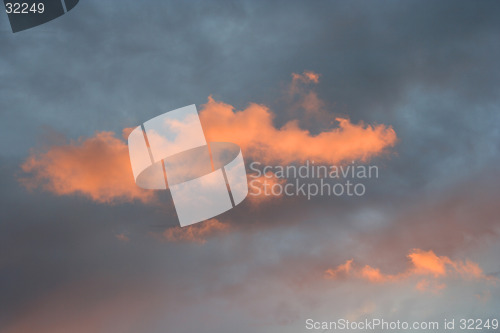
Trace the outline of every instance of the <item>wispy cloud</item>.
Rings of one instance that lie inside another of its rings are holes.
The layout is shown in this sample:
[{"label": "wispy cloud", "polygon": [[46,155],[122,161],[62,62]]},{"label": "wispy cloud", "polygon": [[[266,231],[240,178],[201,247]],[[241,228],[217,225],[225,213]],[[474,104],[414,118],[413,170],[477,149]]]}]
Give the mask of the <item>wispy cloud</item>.
[{"label": "wispy cloud", "polygon": [[200,244],[204,244],[206,242],[207,238],[217,233],[227,232],[231,227],[227,224],[223,223],[216,219],[211,219],[201,223],[192,225],[185,227],[173,227],[168,229],[163,232],[163,237],[167,240],[173,242],[192,242]]},{"label": "wispy cloud", "polygon": [[130,240],[130,239],[126,234],[122,233],[115,235],[116,239],[117,239],[123,242],[129,242]]},{"label": "wispy cloud", "polygon": [[477,263],[467,260],[463,261],[457,260],[455,261],[446,256],[438,256],[432,250],[426,251],[415,249],[408,254],[409,266],[405,271],[394,274],[383,273],[380,269],[367,265],[362,267],[355,265],[354,260],[351,259],[336,267],[325,270],[325,278],[329,279],[356,278],[368,281],[374,283],[394,283],[407,280],[416,279],[415,288],[421,291],[438,291],[445,288],[447,279],[476,280],[482,280],[495,282],[496,278],[485,274]]}]

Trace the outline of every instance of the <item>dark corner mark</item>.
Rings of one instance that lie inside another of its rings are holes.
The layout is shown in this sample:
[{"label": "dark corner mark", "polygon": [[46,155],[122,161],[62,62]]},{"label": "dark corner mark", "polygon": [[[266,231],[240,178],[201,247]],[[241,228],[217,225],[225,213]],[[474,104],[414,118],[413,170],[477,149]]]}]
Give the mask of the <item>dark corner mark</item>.
[{"label": "dark corner mark", "polygon": [[4,0],[5,9],[9,19],[12,30],[14,33],[35,27],[48,22],[64,14],[72,9],[78,4],[79,0]]}]

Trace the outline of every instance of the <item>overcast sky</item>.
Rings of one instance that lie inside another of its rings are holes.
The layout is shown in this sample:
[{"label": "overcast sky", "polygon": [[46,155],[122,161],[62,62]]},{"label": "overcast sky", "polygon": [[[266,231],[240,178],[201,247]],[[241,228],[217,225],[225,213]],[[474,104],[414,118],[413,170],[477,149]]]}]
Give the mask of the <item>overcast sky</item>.
[{"label": "overcast sky", "polygon": [[[500,144],[500,1],[240,1],[114,1],[82,0],[71,12],[42,26],[12,34],[6,14],[0,13],[0,273],[0,331],[8,333],[99,332],[176,332],[304,332],[306,318],[321,320],[378,318],[413,321],[498,317],[500,267],[499,254]],[[143,192],[134,187],[123,132],[159,114],[196,103],[208,137],[240,144],[247,165],[252,161],[287,165],[313,159],[325,164],[352,162],[379,166],[380,177],[366,182],[367,194],[361,197],[274,198],[248,199],[234,209],[188,230],[179,228],[170,192]],[[289,127],[291,121],[306,132],[300,134]],[[295,138],[305,138],[308,145],[300,142],[288,150]]]}]

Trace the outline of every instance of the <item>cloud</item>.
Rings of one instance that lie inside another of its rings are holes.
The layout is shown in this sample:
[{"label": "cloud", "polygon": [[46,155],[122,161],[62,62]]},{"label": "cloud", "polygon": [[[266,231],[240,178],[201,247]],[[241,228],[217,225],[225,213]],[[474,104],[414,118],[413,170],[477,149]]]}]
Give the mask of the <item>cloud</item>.
[{"label": "cloud", "polygon": [[[365,161],[374,156],[385,153],[396,143],[397,137],[392,127],[384,125],[366,125],[361,122],[355,125],[345,118],[335,118],[339,127],[331,128],[316,135],[299,127],[299,119],[290,121],[280,128],[276,128],[273,124],[274,113],[265,106],[252,103],[244,110],[235,112],[233,106],[215,100],[210,96],[200,112],[201,121],[208,141],[234,142],[241,146],[245,157],[270,162],[288,163],[309,160],[313,160],[319,163],[335,163],[353,160]],[[83,139],[63,145],[56,145],[43,152],[33,151],[21,167],[26,174],[20,180],[28,189],[42,188],[58,195],[82,194],[100,203],[112,203],[137,201],[148,203],[154,201],[155,195],[153,191],[145,191],[136,186],[133,180],[126,142],[116,138],[113,132],[97,132],[94,137]],[[299,90],[298,84],[319,83],[319,74],[307,71],[302,74],[292,74],[291,89]],[[304,98],[305,108],[317,110],[324,104],[314,93],[307,93]],[[168,129],[182,133],[186,125],[174,123],[168,125]],[[131,129],[127,128],[122,131],[124,136],[128,135]],[[159,140],[154,135],[149,139],[155,142]],[[188,135],[184,140],[191,140]]]},{"label": "cloud", "polygon": [[318,84],[319,80],[320,74],[316,73],[312,71],[304,71],[303,74],[292,73],[292,80],[289,89],[289,94],[292,95],[297,94],[300,88],[300,85],[309,84]]},{"label": "cloud", "polygon": [[413,265],[413,273],[420,275],[432,275],[436,277],[443,276],[447,275],[447,266],[455,264],[447,257],[439,257],[432,251],[415,250],[407,256]]},{"label": "cloud", "polygon": [[163,232],[163,237],[167,240],[173,242],[192,242],[200,244],[204,244],[207,238],[217,233],[225,232],[229,230],[229,225],[221,222],[216,219],[210,219],[210,220],[185,227],[173,227],[168,229]]},{"label": "cloud", "polygon": [[426,279],[422,279],[415,285],[415,289],[416,289],[423,292],[429,291],[435,293],[437,293],[446,288],[446,284]]},{"label": "cloud", "polygon": [[353,277],[375,283],[393,283],[415,279],[419,280],[415,283],[415,288],[420,291],[429,291],[438,292],[446,287],[446,278],[451,279],[496,281],[495,277],[485,275],[483,271],[478,264],[468,260],[462,261],[454,261],[446,256],[437,256],[432,250],[426,251],[418,249],[414,249],[407,256],[410,261],[410,267],[406,270],[402,272],[394,274],[388,274],[381,272],[380,268],[375,268],[369,265],[362,267],[355,267],[352,259],[334,268],[326,269],[324,276],[328,279],[336,279]]},{"label": "cloud", "polygon": [[331,268],[326,270],[325,273],[325,277],[330,278],[336,278],[340,276],[345,276],[350,274],[352,268],[353,260],[354,259],[350,259],[345,262],[345,263],[340,265],[335,268]]},{"label": "cloud", "polygon": [[242,147],[245,157],[259,160],[263,162],[274,162],[287,164],[298,161],[313,160],[319,163],[338,163],[344,161],[357,160],[366,161],[375,156],[386,153],[389,148],[394,146],[397,140],[396,134],[392,127],[384,125],[366,125],[362,122],[355,124],[351,123],[349,119],[338,117],[334,118],[339,127],[331,128],[316,135],[312,135],[308,130],[301,129],[298,124],[298,120],[289,121],[282,128],[276,128],[273,124],[274,115],[266,106],[252,103],[244,110],[235,112],[234,107],[209,97],[208,101],[201,110],[200,115],[208,141],[227,141],[236,143]]},{"label": "cloud", "polygon": [[[311,203],[287,200],[287,209],[272,210],[262,217],[243,211],[250,226],[258,219],[272,227],[254,234],[252,243],[224,237],[225,243],[186,253],[182,243],[151,246],[147,238],[142,244],[134,237],[134,246],[126,246],[103,236],[103,222],[119,224],[107,233],[112,236],[122,223],[140,226],[139,232],[147,232],[149,223],[137,223],[138,215],[152,223],[165,223],[165,216],[135,205],[76,214],[88,207],[76,200],[58,200],[42,193],[30,196],[20,193],[5,172],[2,177],[4,210],[2,216],[0,257],[13,263],[7,268],[2,264],[2,275],[8,281],[2,290],[1,326],[23,312],[28,300],[51,292],[47,285],[60,285],[61,280],[87,280],[88,276],[103,274],[111,278],[112,286],[129,276],[145,287],[152,276],[179,289],[189,279],[195,280],[183,295],[161,294],[164,300],[173,300],[176,306],[166,309],[153,305],[148,312],[165,318],[163,325],[152,322],[142,314],[135,318],[130,312],[107,313],[106,306],[113,310],[142,299],[136,295],[109,305],[103,301],[103,290],[85,290],[85,295],[96,299],[95,303],[82,308],[83,302],[74,292],[82,289],[76,285],[61,299],[61,307],[49,307],[45,299],[36,307],[44,312],[38,319],[25,318],[32,325],[18,332],[87,331],[95,319],[109,322],[93,332],[157,331],[232,332],[236,326],[243,332],[255,332],[256,326],[267,332],[299,331],[304,328],[266,327],[260,318],[248,321],[227,312],[251,304],[265,314],[270,309],[271,297],[289,307],[299,300],[307,303],[299,314],[319,316],[313,304],[323,303],[326,309],[322,317],[341,316],[369,300],[376,304],[381,317],[427,320],[445,313],[468,318],[471,314],[498,315],[500,293],[494,292],[489,305],[482,307],[467,295],[477,293],[473,288],[454,288],[456,293],[439,301],[407,294],[392,283],[374,284],[359,279],[354,287],[325,281],[331,289],[322,288],[312,300],[286,284],[290,279],[302,281],[288,269],[310,273],[309,265],[316,258],[321,269],[355,255],[358,264],[365,253],[375,254],[380,264],[369,263],[385,274],[403,271],[407,268],[388,268],[381,263],[398,264],[409,248],[433,249],[438,255],[460,252],[480,259],[482,269],[498,267],[498,257],[492,247],[498,244],[498,197],[490,197],[484,185],[471,195],[469,187],[452,189],[464,197],[444,204],[439,214],[423,202],[442,202],[450,196],[443,192],[443,184],[472,177],[474,164],[498,167],[498,92],[500,75],[498,38],[500,2],[434,2],[424,6],[417,1],[354,6],[349,2],[323,2],[319,6],[304,2],[228,3],[156,2],[156,11],[140,10],[144,3],[125,1],[118,8],[91,0],[82,4],[70,19],[62,19],[41,29],[57,35],[57,43],[45,43],[34,30],[20,39],[6,34],[2,40],[2,84],[1,95],[3,168],[32,146],[39,125],[52,123],[75,139],[98,129],[115,130],[140,123],[157,115],[159,108],[172,109],[195,97],[213,95],[235,106],[253,100],[269,105],[275,83],[300,68],[313,68],[323,74],[318,80],[324,87],[319,94],[358,124],[358,119],[392,125],[397,132],[399,158],[389,162],[383,177],[362,201],[319,199]],[[195,291],[212,289],[224,284],[233,293],[225,300],[202,297]],[[345,221],[343,210],[356,214],[375,208],[363,219]],[[273,282],[265,272],[267,262],[284,273]],[[283,124],[284,108],[272,108],[277,124]],[[196,297],[190,306],[179,309],[177,304],[193,293]],[[155,287],[144,296],[147,305],[163,288]],[[491,184],[499,188],[494,174],[478,170]],[[233,295],[249,285],[253,290],[237,300]],[[293,218],[300,229],[278,223]],[[315,89],[316,83],[300,83],[302,89]],[[299,254],[313,256],[301,261],[290,259]],[[480,246],[488,251],[472,254],[470,249]],[[74,325],[59,327],[60,322],[70,322]],[[72,226],[55,221],[72,220]],[[172,326],[182,318],[186,325]],[[281,265],[277,258],[291,258]],[[262,242],[270,243],[264,252]],[[307,284],[300,290],[311,290]]]},{"label": "cloud", "polygon": [[129,242],[130,240],[130,239],[126,234],[122,233],[115,235],[116,239],[117,239],[123,242]]},{"label": "cloud", "polygon": [[282,187],[286,184],[287,180],[285,178],[281,178],[277,177],[274,173],[269,171],[265,174],[258,176],[255,174],[249,174],[248,179],[248,188],[249,192],[247,197],[253,205],[259,205],[264,202],[268,202],[274,199],[278,199],[283,196],[284,192],[280,191],[274,191],[273,188],[275,186]]},{"label": "cloud", "polygon": [[298,118],[299,124],[305,128],[323,128],[327,125],[333,123],[332,115],[328,111],[326,105],[327,103],[320,98],[314,88],[319,82],[320,74],[310,71],[304,71],[303,74],[292,73],[292,80],[289,84],[285,100],[288,105],[288,114],[292,117]]},{"label": "cloud", "polygon": [[318,96],[315,92],[308,92],[301,98],[300,103],[299,105],[305,110],[306,110],[308,115],[314,116],[316,117],[327,116],[326,112],[322,112],[324,107],[324,103]]},{"label": "cloud", "polygon": [[43,152],[32,151],[30,155],[20,167],[25,174],[18,180],[29,189],[42,188],[57,195],[66,195],[81,194],[97,202],[104,203],[112,203],[138,201],[145,203],[153,202],[155,196],[153,191],[145,191],[136,186],[133,177],[126,143],[120,139],[116,138],[113,132],[97,132],[94,137],[73,141],[67,144],[54,146]]}]

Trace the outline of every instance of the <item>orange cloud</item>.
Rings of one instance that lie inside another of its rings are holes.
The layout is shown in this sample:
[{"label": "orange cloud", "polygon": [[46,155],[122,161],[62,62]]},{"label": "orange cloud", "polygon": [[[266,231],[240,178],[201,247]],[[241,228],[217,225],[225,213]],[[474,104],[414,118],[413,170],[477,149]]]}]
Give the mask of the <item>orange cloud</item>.
[{"label": "orange cloud", "polygon": [[411,252],[408,256],[414,266],[412,271],[416,274],[425,275],[443,276],[447,274],[447,266],[453,263],[448,257],[439,257],[432,251],[423,251],[418,249]]},{"label": "orange cloud", "polygon": [[326,269],[324,278],[335,279],[342,277],[354,277],[374,283],[382,283],[406,281],[415,278],[419,280],[415,285],[416,290],[438,292],[446,287],[446,283],[442,281],[444,278],[465,279],[471,279],[495,281],[494,277],[485,275],[479,265],[470,261],[454,261],[445,256],[437,256],[432,250],[426,251],[415,249],[410,252],[408,256],[411,266],[406,270],[397,274],[386,274],[381,272],[379,268],[375,268],[367,264],[362,268],[354,266],[353,260],[349,260],[342,264],[334,268]]},{"label": "orange cloud", "polygon": [[217,233],[225,232],[229,230],[229,225],[221,222],[216,219],[210,219],[210,220],[185,227],[173,227],[166,230],[163,233],[164,238],[169,241],[176,242],[192,242],[202,244],[206,243],[206,238],[213,235]]},{"label": "orange cloud", "polygon": [[267,172],[266,174],[258,177],[254,174],[248,176],[248,185],[249,193],[247,198],[249,199],[251,203],[257,205],[269,200],[274,199],[280,198],[284,193],[277,195],[275,190],[274,194],[272,189],[274,185],[278,185],[282,186],[286,183],[286,179],[282,178],[278,178],[275,174],[271,172]]},{"label": "orange cloud", "polygon": [[481,268],[475,263],[467,260],[463,263],[461,263],[455,264],[455,269],[461,274],[465,277],[470,278],[481,278],[485,277],[483,272]]},{"label": "orange cloud", "polygon": [[315,92],[307,92],[309,93],[305,94],[300,102],[300,106],[305,110],[311,115],[317,117],[325,117],[328,115],[323,112],[321,112],[325,106],[324,103],[318,96]]},{"label": "orange cloud", "polygon": [[127,144],[114,136],[113,132],[97,132],[95,136],[87,139],[83,139],[64,145],[51,147],[47,152],[33,152],[21,166],[22,169],[27,175],[20,179],[21,183],[29,189],[40,187],[58,195],[81,194],[97,202],[108,203],[124,202],[137,200],[145,203],[150,202],[154,199],[154,192],[142,190],[135,184],[128,155]]},{"label": "orange cloud", "polygon": [[382,274],[378,268],[374,268],[368,265],[366,265],[360,272],[360,276],[367,280],[371,282],[379,283],[383,282],[394,281],[398,280],[399,276],[395,275]]},{"label": "orange cloud", "polygon": [[298,118],[301,125],[306,128],[331,124],[333,119],[327,110],[325,102],[319,98],[318,94],[313,90],[314,88],[311,84],[318,84],[320,75],[311,71],[306,71],[302,74],[293,73],[291,82],[288,89],[288,95],[286,99],[289,105],[288,108],[288,112],[291,117]]},{"label": "orange cloud", "polygon": [[319,80],[320,74],[315,73],[311,71],[306,71],[303,73],[303,77],[307,78],[308,81],[316,83],[319,83]]},{"label": "orange cloud", "polygon": [[119,240],[123,242],[128,242],[130,241],[129,237],[125,234],[123,233],[121,233],[114,236]]},{"label": "orange cloud", "polygon": [[325,272],[325,277],[331,279],[338,278],[336,277],[349,275],[351,271],[353,262],[353,259],[351,259],[340,265],[335,268],[327,269]]},{"label": "orange cloud", "polygon": [[[308,130],[300,129],[298,119],[290,121],[280,128],[276,128],[273,123],[274,114],[265,106],[251,103],[245,110],[235,112],[234,107],[209,97],[199,114],[208,141],[233,142],[239,144],[246,158],[259,160],[264,163],[278,162],[284,164],[308,160],[331,164],[354,160],[365,161],[374,156],[382,154],[395,144],[397,139],[395,131],[388,125],[366,125],[361,122],[355,125],[345,118],[334,118],[339,125],[313,136]],[[126,143],[110,132],[97,132],[94,137],[83,139],[65,145],[55,146],[44,152],[32,152],[20,168],[27,174],[19,180],[29,189],[42,188],[58,195],[80,194],[102,203],[128,202],[137,200],[145,203],[155,201],[155,192],[141,189],[134,183]],[[324,104],[314,92],[305,93],[301,92],[303,109],[323,112]],[[298,84],[315,84],[319,82],[319,74],[306,70],[303,74],[293,74],[291,86],[297,88]],[[123,133],[126,137],[132,129],[124,129]],[[326,111],[323,116],[329,117],[327,123],[331,121],[331,117]]]},{"label": "orange cloud", "polygon": [[314,136],[309,131],[299,128],[297,120],[290,121],[280,128],[274,127],[273,122],[274,115],[266,106],[251,103],[245,110],[234,112],[234,107],[209,97],[200,114],[208,141],[227,141],[236,143],[241,146],[246,156],[266,162],[273,162],[288,163],[296,161],[314,160],[319,163],[336,163],[351,160],[360,160],[365,161],[374,156],[383,153],[395,144],[397,139],[396,133],[390,126],[378,125],[353,124],[347,118],[335,118],[339,126]]},{"label": "orange cloud", "polygon": [[303,74],[292,73],[292,88],[298,84],[299,82],[304,83],[311,83],[318,84],[319,80],[320,74],[316,73],[312,71],[304,71]]}]

